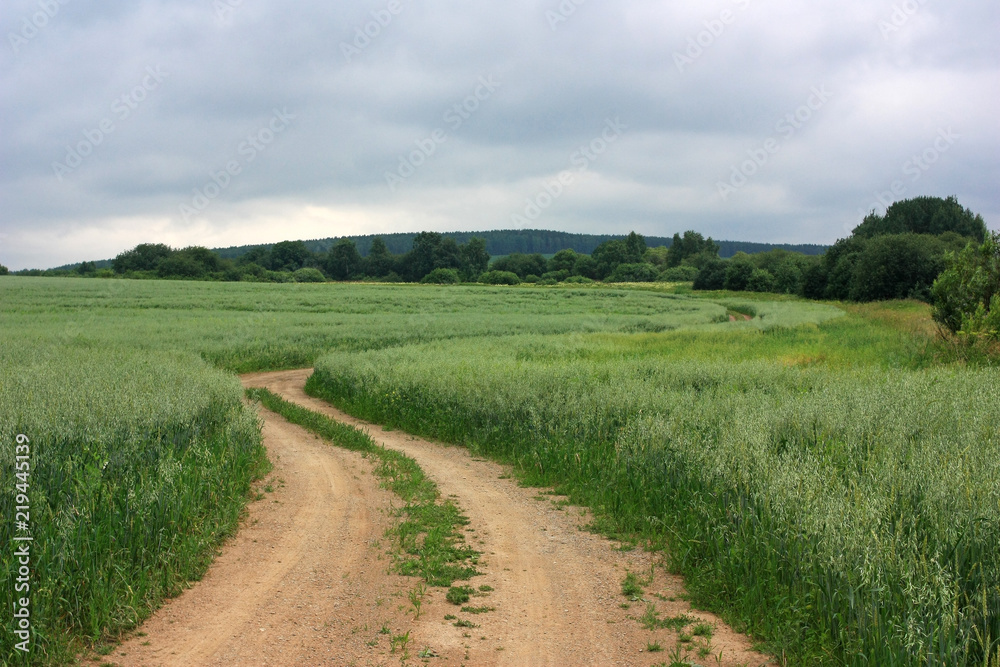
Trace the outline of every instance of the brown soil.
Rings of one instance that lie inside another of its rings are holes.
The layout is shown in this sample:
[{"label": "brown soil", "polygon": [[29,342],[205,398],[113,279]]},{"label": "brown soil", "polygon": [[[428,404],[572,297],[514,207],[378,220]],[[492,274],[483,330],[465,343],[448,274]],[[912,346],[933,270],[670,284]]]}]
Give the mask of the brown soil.
[{"label": "brown soil", "polygon": [[[265,386],[288,400],[366,430],[376,441],[410,455],[438,485],[443,495],[452,497],[470,519],[466,539],[483,554],[473,586],[489,585],[493,591],[471,599],[467,605],[495,609],[482,614],[467,614],[445,601],[445,589],[429,589],[417,620],[407,594],[421,582],[393,574],[385,535],[395,498],[378,487],[366,458],[325,444],[307,432],[262,409],[265,445],[274,464],[274,491],[250,506],[248,520],[200,582],[163,607],[109,658],[121,665],[394,665],[405,656],[389,639],[409,632],[406,664],[453,665],[668,665],[679,637],[671,630],[646,631],[638,621],[652,601],[663,619],[684,613],[709,623],[714,629],[706,652],[704,637],[680,644],[695,664],[762,665],[768,658],[751,650],[750,643],[711,614],[693,610],[683,600],[682,581],[653,566],[656,557],[639,551],[623,552],[614,543],[579,528],[590,521],[584,510],[561,503],[561,498],[517,486],[503,466],[471,457],[465,449],[437,444],[356,420],[303,392],[310,369],[243,376],[245,386]],[[643,601],[628,602],[621,592],[621,582],[628,570],[643,577],[656,570]],[[478,627],[456,628],[447,613],[472,622]],[[647,651],[656,642],[664,651]]]}]

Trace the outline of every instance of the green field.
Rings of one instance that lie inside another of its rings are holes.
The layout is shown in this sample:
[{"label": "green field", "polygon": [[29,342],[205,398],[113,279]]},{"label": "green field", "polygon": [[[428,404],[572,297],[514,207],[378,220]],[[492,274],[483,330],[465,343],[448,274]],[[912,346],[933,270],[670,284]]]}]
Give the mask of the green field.
[{"label": "green field", "polygon": [[[266,470],[253,413],[243,405],[235,373],[317,365],[308,389],[358,416],[446,440],[511,463],[528,482],[554,485],[595,509],[599,529],[665,548],[672,567],[685,573],[695,598],[801,664],[904,665],[1000,665],[1000,385],[995,367],[950,362],[948,350],[928,336],[927,307],[907,302],[851,308],[744,294],[685,295],[669,289],[463,286],[199,283],[2,277],[0,283],[0,431],[4,517],[14,516],[14,436],[24,432],[32,441],[33,627],[50,661],[65,656],[70,640],[95,643],[137,623],[160,598],[203,569],[220,538],[233,529],[251,480]],[[8,576],[0,603],[12,608],[14,562],[9,548],[0,557]],[[12,660],[13,624],[6,619],[0,657]],[[14,524],[4,519],[0,540],[10,545]],[[735,313],[753,314],[753,320],[730,322]]]}]

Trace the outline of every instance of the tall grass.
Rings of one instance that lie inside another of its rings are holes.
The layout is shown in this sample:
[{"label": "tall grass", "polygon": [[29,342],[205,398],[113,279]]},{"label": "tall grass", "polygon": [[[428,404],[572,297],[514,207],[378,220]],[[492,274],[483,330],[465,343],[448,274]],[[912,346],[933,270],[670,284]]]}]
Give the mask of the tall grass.
[{"label": "tall grass", "polygon": [[[8,611],[2,620],[1,661],[6,664],[67,662],[81,643],[95,642],[138,624],[163,597],[177,593],[185,582],[202,575],[222,538],[234,530],[248,494],[250,481],[264,472],[267,465],[255,416],[242,404],[239,383],[189,354],[166,352],[156,356],[127,349],[95,351],[7,341],[0,351],[0,510],[0,564],[3,580],[0,605]],[[33,632],[30,655],[14,650],[13,598],[27,595],[15,592],[14,525],[14,438],[18,433],[29,437],[32,454],[29,492],[31,549],[30,604]]]},{"label": "tall grass", "polygon": [[[937,368],[940,356],[919,328],[900,334],[899,323],[922,322],[927,309],[907,303],[893,316],[815,304],[743,294],[696,298],[639,288],[512,288],[373,285],[265,285],[0,277],[0,443],[2,478],[0,540],[10,543],[13,434],[24,431],[33,439],[32,524],[38,551],[32,596],[39,662],[60,662],[74,642],[106,637],[144,617],[160,597],[201,572],[221,536],[233,528],[250,479],[266,466],[253,418],[240,403],[239,385],[208,365],[239,372],[307,366],[328,353],[311,388],[370,418],[453,441],[514,461],[534,481],[564,484],[618,530],[637,530],[670,543],[672,557],[699,594],[802,657],[871,664],[970,664],[996,642],[996,512],[996,378],[989,369]],[[753,313],[752,321],[728,323],[730,308]],[[0,656],[10,660],[10,624],[6,624]],[[5,572],[12,572],[9,552],[0,556]],[[11,603],[7,577],[0,605]]]},{"label": "tall grass", "polygon": [[[955,367],[914,370],[866,364],[772,363],[738,344],[729,359],[711,331],[704,334],[717,359],[699,358],[698,333],[679,332],[643,337],[641,350],[620,347],[615,336],[523,336],[330,355],[319,360],[308,391],[368,419],[454,442],[515,463],[531,481],[555,484],[596,509],[616,530],[635,531],[668,542],[672,563],[687,574],[701,599],[729,610],[730,617],[799,657],[801,664],[898,665],[1000,665],[1000,384],[995,370]],[[651,354],[657,338],[664,354]],[[759,342],[775,334],[756,333]]]}]

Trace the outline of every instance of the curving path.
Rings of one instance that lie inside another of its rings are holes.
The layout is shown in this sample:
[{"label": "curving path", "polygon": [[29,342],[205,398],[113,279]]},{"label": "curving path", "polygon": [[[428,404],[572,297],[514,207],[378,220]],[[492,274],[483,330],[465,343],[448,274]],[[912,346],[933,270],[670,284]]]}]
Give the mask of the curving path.
[{"label": "curving path", "polygon": [[[383,539],[394,497],[379,489],[365,458],[333,447],[264,410],[264,439],[274,465],[272,492],[251,506],[248,521],[199,583],[156,613],[111,659],[122,665],[398,665],[403,652],[390,639],[408,634],[407,662],[434,665],[656,665],[670,662],[678,636],[671,630],[646,631],[636,619],[646,611],[646,601],[628,603],[620,591],[626,571],[648,574],[653,558],[648,554],[616,550],[613,543],[578,528],[588,520],[583,510],[556,503],[560,499],[517,486],[500,465],[473,458],[462,448],[441,445],[357,420],[304,393],[303,386],[312,369],[242,376],[245,386],[263,386],[291,401],[368,431],[376,441],[412,456],[446,496],[452,496],[471,521],[466,538],[483,553],[481,575],[470,583],[494,588],[488,595],[473,598],[468,605],[494,607],[494,611],[470,616],[444,600],[444,589],[430,589],[416,621],[407,594],[418,581],[392,574]],[[687,643],[689,659],[698,664],[762,665],[768,658],[751,650],[749,641],[708,613],[692,611],[679,597],[684,593],[680,582],[659,569],[646,594],[664,618],[687,612],[714,626],[709,648],[698,654],[703,638]],[[456,628],[446,614],[473,621],[477,627]],[[663,652],[649,652],[658,642]]]}]

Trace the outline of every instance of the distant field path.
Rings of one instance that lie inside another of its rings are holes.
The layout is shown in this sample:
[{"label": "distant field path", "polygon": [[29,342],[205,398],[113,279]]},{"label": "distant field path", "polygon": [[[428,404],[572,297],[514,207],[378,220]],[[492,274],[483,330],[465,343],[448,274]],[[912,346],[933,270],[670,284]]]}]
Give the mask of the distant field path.
[{"label": "distant field path", "polygon": [[[472,598],[469,605],[494,607],[496,611],[472,616],[478,628],[457,628],[443,617],[458,610],[444,600],[444,589],[430,589],[419,620],[414,621],[406,594],[418,581],[390,574],[384,535],[394,497],[378,488],[366,459],[323,443],[307,432],[264,410],[264,438],[276,471],[270,477],[286,482],[250,507],[250,518],[201,582],[159,611],[111,659],[120,665],[368,665],[399,664],[400,652],[390,653],[390,638],[377,632],[385,624],[394,636],[410,631],[408,664],[423,664],[417,653],[426,648],[435,655],[429,665],[656,665],[668,660],[677,638],[671,630],[646,631],[635,618],[645,612],[645,601],[622,608],[621,582],[627,569],[644,576],[650,570],[651,556],[640,552],[622,553],[610,541],[577,529],[586,519],[578,507],[559,508],[535,490],[519,488],[498,464],[472,458],[465,449],[437,444],[357,420],[304,393],[303,387],[312,369],[243,375],[244,385],[265,387],[288,400],[366,430],[376,441],[411,456],[438,485],[442,494],[453,498],[471,520],[467,539],[482,553],[483,574],[470,583],[494,588],[488,596]],[[715,625],[710,656],[689,655],[695,663],[715,665],[720,651],[723,665],[762,665],[768,658],[750,650],[750,641],[705,612],[692,612],[685,602],[666,600],[683,593],[679,579],[664,576],[660,567],[646,597],[655,602],[662,618],[688,612]],[[657,641],[665,650],[651,653],[645,648]]]}]

